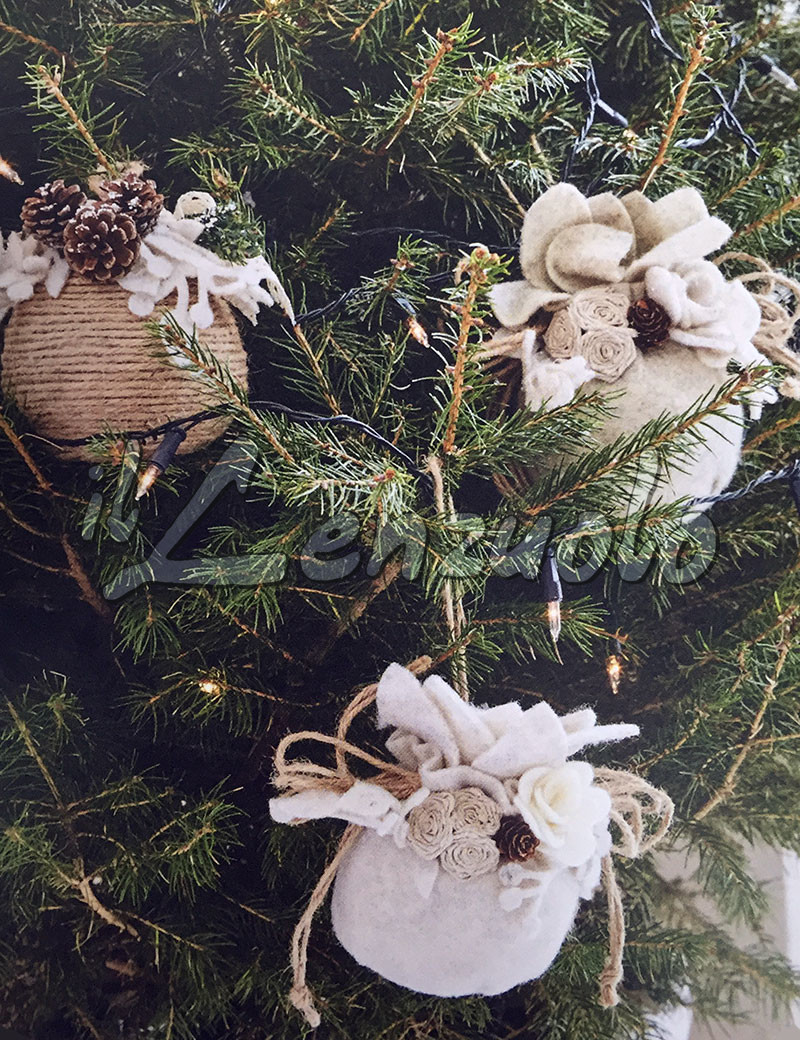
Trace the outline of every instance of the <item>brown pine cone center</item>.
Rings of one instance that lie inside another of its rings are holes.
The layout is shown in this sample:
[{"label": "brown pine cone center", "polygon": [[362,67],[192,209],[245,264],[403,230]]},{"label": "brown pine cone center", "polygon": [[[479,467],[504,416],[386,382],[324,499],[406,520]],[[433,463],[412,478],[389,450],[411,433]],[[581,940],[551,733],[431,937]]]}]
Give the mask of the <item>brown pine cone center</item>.
[{"label": "brown pine cone center", "polygon": [[502,857],[513,862],[524,862],[533,857],[539,844],[539,840],[520,815],[509,815],[502,817],[499,829],[493,837]]},{"label": "brown pine cone center", "polygon": [[632,304],[628,312],[628,324],[637,332],[637,345],[642,349],[655,346],[663,342],[668,338],[672,323],[669,315],[664,307],[645,295]]}]

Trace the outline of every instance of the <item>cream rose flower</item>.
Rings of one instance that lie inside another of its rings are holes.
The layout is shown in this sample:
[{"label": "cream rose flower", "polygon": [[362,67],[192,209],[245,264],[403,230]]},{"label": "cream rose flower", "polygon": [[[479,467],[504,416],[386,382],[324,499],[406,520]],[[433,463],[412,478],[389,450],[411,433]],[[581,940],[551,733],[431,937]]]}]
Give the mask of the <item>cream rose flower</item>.
[{"label": "cream rose flower", "polygon": [[565,866],[578,867],[590,860],[598,848],[597,827],[609,818],[611,803],[608,793],[595,786],[593,769],[588,763],[571,761],[555,768],[535,767],[524,773],[520,779],[514,803],[539,840],[542,851]]},{"label": "cream rose flower", "polygon": [[437,859],[453,839],[453,816],[455,805],[455,797],[451,792],[439,791],[429,795],[422,804],[412,809],[407,818],[408,829],[406,837],[407,844],[424,859]]},{"label": "cream rose flower", "polygon": [[441,867],[447,872],[460,880],[468,880],[490,872],[498,867],[500,855],[498,847],[490,836],[465,832],[455,836],[452,841],[442,853],[439,860]]},{"label": "cream rose flower", "polygon": [[580,353],[597,378],[607,382],[614,382],[631,366],[639,354],[635,344],[635,333],[631,329],[608,326],[603,328],[592,329],[584,333],[579,344]]},{"label": "cream rose flower", "polygon": [[481,834],[489,836],[494,835],[500,827],[501,811],[496,802],[477,787],[467,787],[454,792],[455,805],[452,819],[454,836],[463,833]]}]

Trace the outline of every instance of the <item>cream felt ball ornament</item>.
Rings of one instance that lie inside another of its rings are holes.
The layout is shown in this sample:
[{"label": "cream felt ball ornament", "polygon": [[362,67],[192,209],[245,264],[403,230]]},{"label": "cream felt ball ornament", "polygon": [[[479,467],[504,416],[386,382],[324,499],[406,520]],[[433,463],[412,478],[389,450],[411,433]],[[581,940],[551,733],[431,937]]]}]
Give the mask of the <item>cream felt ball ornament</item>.
[{"label": "cream felt ball ornament", "polygon": [[[718,395],[734,379],[730,370],[760,370],[790,354],[784,347],[795,322],[772,294],[775,276],[764,263],[735,253],[736,259],[750,260],[767,272],[726,280],[718,264],[706,259],[731,237],[731,228],[708,212],[701,195],[693,188],[681,188],[654,202],[636,190],[620,198],[608,193],[588,198],[572,185],[559,183],[534,202],[524,220],[520,250],[523,280],[496,285],[491,292],[492,309],[503,328],[486,350],[485,357],[515,362],[519,404],[533,409],[562,407],[579,395],[598,393],[608,397],[609,415],[593,433],[593,445],[610,445],[663,415],[683,416]],[[754,392],[744,375],[742,393],[722,402],[693,434],[679,463],[665,470],[656,458],[644,457],[631,497],[633,505],[707,497],[721,492],[731,480],[739,460],[746,412],[757,418],[763,404],[778,399],[771,387]],[[774,280],[761,295],[749,292],[746,284],[755,277],[767,282]]]},{"label": "cream felt ball ornament", "polygon": [[[5,330],[2,364],[2,388],[26,416],[37,433],[66,459],[93,459],[86,441],[110,431],[146,431],[213,407],[217,401],[210,383],[168,336],[155,337],[149,324],[157,318],[199,341],[240,385],[247,385],[247,361],[235,311],[255,324],[260,307],[277,303],[292,317],[291,305],[271,266],[261,255],[234,264],[197,243],[213,212],[214,200],[204,192],[191,192],[179,199],[172,214],[154,184],[138,168],[116,178],[95,179],[96,199],[89,200],[78,186],[58,180],[39,188],[22,206],[23,231],[0,241],[0,318],[12,311]],[[183,450],[192,451],[206,446],[223,432],[228,422],[222,418],[190,427]]]},{"label": "cream felt ball ornament", "polygon": [[[292,941],[294,984],[290,998],[313,1026],[321,1021],[305,979],[308,937],[313,916],[333,883],[331,912],[334,934],[355,960],[391,981],[423,993],[447,997],[497,994],[543,975],[559,952],[582,900],[590,898],[603,879],[609,901],[610,952],[600,980],[602,1005],[614,1005],[621,976],[625,926],[611,854],[635,857],[653,846],[669,828],[673,807],[668,797],[630,772],[595,768],[574,756],[591,746],[636,736],[636,725],[598,725],[593,710],[583,709],[560,717],[544,702],[525,709],[513,702],[482,708],[466,703],[441,677],[417,678],[431,666],[423,657],[407,668],[391,664],[378,683],[362,690],[344,712],[335,738],[307,731],[284,738],[276,754],[276,786],[286,792],[269,803],[273,820],[291,825],[328,817],[348,822],[339,849],[313,893]],[[375,701],[378,728],[390,730],[385,760],[361,750],[346,739],[352,718]],[[301,740],[335,748],[336,769],[287,758],[288,749]],[[376,772],[365,780],[350,771],[348,760],[360,760]]]}]

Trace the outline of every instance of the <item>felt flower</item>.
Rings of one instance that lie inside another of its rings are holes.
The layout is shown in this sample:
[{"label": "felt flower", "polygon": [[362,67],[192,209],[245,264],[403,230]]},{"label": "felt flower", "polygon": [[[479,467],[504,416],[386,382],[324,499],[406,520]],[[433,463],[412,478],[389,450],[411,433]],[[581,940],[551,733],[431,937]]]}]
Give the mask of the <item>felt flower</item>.
[{"label": "felt flower", "polygon": [[497,803],[477,787],[467,787],[454,792],[454,807],[452,819],[454,836],[464,833],[481,834],[490,836],[496,833],[500,825],[501,811]]},{"label": "felt flower", "polygon": [[469,880],[495,870],[499,864],[500,853],[493,839],[486,835],[464,832],[455,836],[442,853],[439,860],[442,869],[460,880]]},{"label": "felt flower", "polygon": [[579,351],[597,378],[607,382],[614,382],[628,369],[638,356],[635,344],[635,333],[631,329],[608,326],[603,328],[594,328],[584,333],[579,343]]},{"label": "felt flower", "polygon": [[453,816],[455,805],[455,798],[451,792],[439,791],[431,794],[408,814],[406,840],[408,845],[420,856],[425,859],[435,859],[441,855],[453,839]]},{"label": "felt flower", "polygon": [[580,867],[596,854],[598,842],[596,828],[608,820],[611,804],[609,794],[594,785],[594,769],[586,762],[570,761],[554,768],[535,767],[527,771],[520,777],[514,804],[539,840],[542,848],[553,860],[570,867]]},{"label": "felt flower", "polygon": [[546,351],[551,358],[556,359],[570,358],[576,356],[579,352],[578,348],[581,336],[581,328],[576,322],[569,308],[556,312],[543,336]]},{"label": "felt flower", "polygon": [[720,220],[709,215],[701,195],[693,188],[682,188],[652,203],[640,192],[631,192],[620,199],[609,193],[587,198],[573,185],[556,184],[535,201],[526,215],[521,236],[520,259],[524,280],[500,284],[491,290],[491,299],[498,321],[507,327],[525,324],[539,309],[568,301],[575,293],[594,287],[640,282],[649,268],[657,266],[670,270],[676,264],[700,259],[724,245],[732,230]]},{"label": "felt flower", "polygon": [[598,287],[577,292],[570,302],[568,310],[576,325],[582,330],[612,326],[626,327],[631,293],[625,289]]}]

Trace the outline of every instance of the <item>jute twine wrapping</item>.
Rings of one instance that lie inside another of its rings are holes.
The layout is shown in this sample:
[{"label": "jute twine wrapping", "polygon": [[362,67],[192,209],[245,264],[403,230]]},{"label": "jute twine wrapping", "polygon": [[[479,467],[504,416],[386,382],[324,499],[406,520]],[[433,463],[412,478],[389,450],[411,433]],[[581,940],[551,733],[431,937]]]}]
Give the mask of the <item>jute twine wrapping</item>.
[{"label": "jute twine wrapping", "polygon": [[[789,373],[777,389],[785,397],[800,399],[800,354],[787,346],[800,316],[800,282],[773,270],[765,260],[742,252],[729,252],[715,259],[717,266],[731,260],[746,263],[757,269],[735,277],[751,291],[762,311],[761,325],[753,340],[757,349],[773,362],[787,369]],[[515,413],[526,406],[521,359],[523,340],[529,328],[500,328],[477,355],[487,374],[498,382],[498,391],[493,404],[494,415]],[[512,496],[534,483],[540,475],[536,469],[519,464],[511,464],[506,475],[495,475],[494,482],[503,495]],[[789,309],[776,298],[779,289],[794,297]],[[532,327],[541,333],[546,326],[534,322]]]},{"label": "jute twine wrapping", "polygon": [[[364,751],[347,740],[349,729],[356,716],[376,700],[378,684],[370,684],[359,691],[343,712],[334,737],[315,731],[302,731],[286,735],[276,750],[274,783],[283,793],[294,794],[311,789],[345,793],[358,779],[350,770],[347,759],[351,755],[378,770],[368,781],[380,785],[400,799],[407,798],[422,786],[419,774]],[[595,768],[595,783],[609,793],[612,805],[610,817],[617,833],[612,852],[630,859],[636,858],[649,851],[664,837],[672,822],[674,806],[667,794],[633,773],[605,768]],[[348,824],[333,856],[320,877],[293,934],[291,945],[293,980],[289,998],[313,1028],[320,1026],[321,1018],[306,980],[309,940],[314,916],[322,905],[345,855],[364,829],[354,824]],[[601,1007],[613,1007],[619,1002],[618,988],[623,976],[623,953],[625,941],[625,923],[622,899],[611,854],[601,862],[608,909],[609,951],[599,979]],[[302,740],[333,747],[335,756],[335,768],[325,767],[304,759],[288,761],[288,749]],[[430,670],[433,661],[424,655],[406,666],[414,674],[421,675]]]},{"label": "jute twine wrapping", "polygon": [[[15,305],[6,329],[2,363],[3,391],[11,397],[41,437],[48,440],[70,440],[116,431],[153,428],[169,420],[185,417],[218,403],[210,386],[168,362],[164,351],[147,331],[146,322],[128,309],[129,293],[115,284],[99,285],[71,275],[59,297],[51,298],[41,285],[30,300]],[[236,380],[247,385],[247,359],[233,312],[226,302],[210,297],[215,319],[213,325],[199,334],[200,341],[228,368]],[[188,434],[181,453],[188,453],[206,447],[225,430],[227,419],[199,423]],[[53,447],[62,459],[91,461],[95,456],[85,447]],[[169,297],[163,304],[167,308],[175,301]]]}]

